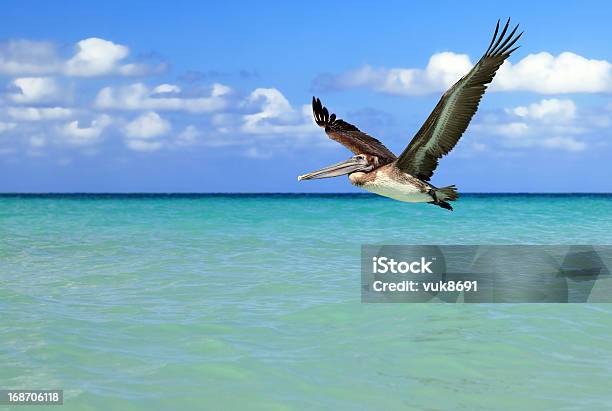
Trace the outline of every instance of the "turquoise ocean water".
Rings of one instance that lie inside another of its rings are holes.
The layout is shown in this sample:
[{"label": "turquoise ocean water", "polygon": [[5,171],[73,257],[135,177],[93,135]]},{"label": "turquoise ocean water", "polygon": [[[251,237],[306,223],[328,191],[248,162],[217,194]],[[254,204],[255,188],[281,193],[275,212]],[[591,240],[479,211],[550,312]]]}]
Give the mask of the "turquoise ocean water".
[{"label": "turquoise ocean water", "polygon": [[0,389],[56,388],[65,390],[64,410],[220,410],[231,409],[288,410],[298,409],[533,410],[603,410],[612,407],[612,306],[603,304],[524,304],[516,305],[422,304],[360,304],[360,245],[369,244],[612,244],[612,195],[474,195],[462,197],[453,213],[428,205],[411,205],[366,195],[199,196],[0,196]]}]

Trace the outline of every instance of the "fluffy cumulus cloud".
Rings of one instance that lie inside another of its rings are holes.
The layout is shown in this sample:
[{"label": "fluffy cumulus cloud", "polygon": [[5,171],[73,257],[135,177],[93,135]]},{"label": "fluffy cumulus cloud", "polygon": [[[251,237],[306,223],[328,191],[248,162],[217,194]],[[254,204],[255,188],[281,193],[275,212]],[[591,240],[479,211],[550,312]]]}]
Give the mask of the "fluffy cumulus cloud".
[{"label": "fluffy cumulus cloud", "polygon": [[577,110],[576,104],[571,99],[544,99],[539,102],[531,104],[527,106],[520,106],[505,110],[509,113],[521,118],[541,121],[545,123],[568,123],[575,119]]},{"label": "fluffy cumulus cloud", "polygon": [[17,121],[38,121],[64,119],[73,115],[74,111],[73,109],[62,107],[9,107],[5,109],[8,116]]},{"label": "fluffy cumulus cloud", "polygon": [[612,64],[605,60],[588,59],[579,55],[569,52],[564,52],[557,56],[544,52],[534,54],[530,54],[515,64],[508,61],[502,65],[495,80],[493,90],[504,91],[530,91],[545,94],[576,93],[596,93],[612,91]]},{"label": "fluffy cumulus cloud", "polygon": [[164,84],[151,88],[142,83],[136,83],[122,87],[105,87],[98,93],[95,103],[97,107],[105,109],[128,110],[183,111],[195,113],[218,111],[226,107],[227,103],[226,96],[232,91],[229,87],[219,84],[214,84],[207,96],[195,97],[179,96],[180,89],[176,86]]},{"label": "fluffy cumulus cloud", "polygon": [[315,89],[338,90],[361,87],[389,94],[411,95],[424,94],[447,89],[462,76],[469,71],[472,65],[468,56],[464,54],[458,54],[451,52],[441,52],[433,55],[424,69],[412,68],[374,68],[368,65],[339,75],[321,75],[315,81]]},{"label": "fluffy cumulus cloud", "polygon": [[9,94],[9,98],[16,103],[38,103],[53,100],[59,96],[60,90],[55,80],[55,79],[47,77],[25,77],[12,80],[12,87],[14,92]]},{"label": "fluffy cumulus cloud", "polygon": [[[213,81],[202,85],[186,82],[175,84],[169,76],[155,77],[161,66],[152,66],[132,59],[128,46],[105,39],[90,37],[77,42],[72,49],[47,42],[16,40],[0,43],[0,79],[4,86],[0,101],[0,150],[4,158],[18,153],[39,157],[54,149],[88,153],[101,152],[111,140],[122,142],[126,150],[148,153],[163,150],[189,150],[201,147],[213,149],[232,145],[239,146],[236,151],[249,158],[260,159],[305,145],[337,148],[314,123],[310,105],[289,100],[281,89],[273,87],[256,87],[241,90]],[[480,153],[490,146],[512,150],[526,147],[573,152],[589,150],[593,142],[588,136],[610,127],[612,107],[608,110],[580,109],[572,99],[552,97],[479,115],[470,129],[477,134],[470,146]],[[500,70],[492,88],[498,91],[530,91],[546,94],[610,92],[612,88],[610,63],[604,60],[593,60],[568,52],[555,56],[545,52],[529,55],[515,63],[506,63]],[[326,75],[316,78],[316,87],[328,90],[340,90],[360,87],[387,94],[416,95],[444,91],[472,67],[472,62],[466,54],[443,52],[432,55],[424,68],[379,68],[367,66],[336,75]],[[346,115],[365,128],[389,129],[389,121],[368,109]],[[124,76],[141,76],[136,80],[125,80]]]},{"label": "fluffy cumulus cloud", "polygon": [[531,104],[507,108],[502,112],[488,115],[476,123],[472,128],[476,133],[501,137],[488,139],[488,144],[497,144],[503,147],[512,149],[531,148],[535,147],[543,149],[561,150],[571,152],[579,152],[588,149],[593,135],[600,134],[601,130],[609,127],[608,113],[589,110],[579,110],[574,101],[567,99],[550,98],[541,100]]},{"label": "fluffy cumulus cloud", "polygon": [[164,141],[157,139],[171,131],[171,124],[155,112],[148,112],[139,116],[125,125],[123,131],[126,138],[125,142],[127,147],[135,151],[155,151],[163,147]]},{"label": "fluffy cumulus cloud", "polygon": [[193,125],[188,125],[182,132],[177,135],[176,144],[179,146],[188,146],[196,144],[201,137],[201,132]]},{"label": "fluffy cumulus cloud", "polygon": [[55,45],[50,42],[40,42],[20,39],[22,40],[11,40],[4,43],[0,43],[0,73],[13,76],[37,75],[61,71],[62,62],[57,53]]},{"label": "fluffy cumulus cloud", "polygon": [[248,134],[263,134],[267,135],[274,134],[305,135],[319,131],[317,126],[313,123],[310,105],[303,106],[301,110],[295,110],[281,92],[274,88],[258,88],[251,93],[243,104],[247,107],[258,107],[256,112],[244,115],[242,119],[241,131]]},{"label": "fluffy cumulus cloud", "polygon": [[[92,37],[77,42],[71,53],[61,51],[70,49],[50,42],[41,42],[25,40],[11,40],[0,44],[0,75],[6,85],[0,103],[0,133],[10,135],[3,140],[3,144],[12,143],[13,147],[1,147],[5,153],[18,153],[21,146],[28,155],[42,155],[44,150],[59,146],[87,147],[101,143],[106,132],[114,126],[114,136],[120,133],[120,125],[126,123],[120,115],[113,118],[98,107],[94,107],[91,95],[78,93],[76,102],[71,89],[80,87],[91,90],[93,86],[86,84],[92,77],[112,76],[106,82],[121,76],[134,76],[158,73],[163,66],[152,66],[131,60],[129,47],[104,39]],[[125,126],[128,134],[138,136],[133,138],[143,140],[148,134],[155,134],[156,127],[169,127],[169,123],[146,113],[146,104],[142,107],[144,120],[130,122]],[[166,94],[179,92],[177,88],[164,85],[154,92]],[[186,134],[185,141],[190,139]]]},{"label": "fluffy cumulus cloud", "polygon": [[[507,60],[498,71],[491,88],[492,91],[527,91],[545,94],[580,93],[599,93],[612,91],[612,64],[605,60],[589,59],[571,52],[564,52],[556,56],[546,52],[530,54],[514,64]],[[433,55],[424,69],[416,68],[374,68],[368,65],[336,75],[328,74],[321,75],[316,78],[314,84],[315,89],[327,91],[355,88],[367,88],[381,93],[403,95],[414,95],[445,91],[450,86],[457,81],[471,69],[472,63],[467,55],[450,52],[441,52]]]},{"label": "fluffy cumulus cloud", "polygon": [[541,144],[543,147],[555,149],[560,149],[568,151],[582,151],[587,147],[585,143],[581,141],[579,141],[572,137],[565,137],[557,136],[555,137],[549,137],[542,140]]},{"label": "fluffy cumulus cloud", "polygon": [[88,144],[94,142],[100,137],[102,133],[112,122],[110,116],[103,114],[90,121],[92,122],[88,125],[83,125],[77,120],[72,121],[64,125],[61,129],[62,134],[66,137],[66,141],[75,144]]},{"label": "fluffy cumulus cloud", "polygon": [[126,66],[118,66],[118,62],[124,59],[130,53],[126,46],[116,44],[110,41],[97,38],[88,38],[77,43],[77,53],[65,63],[65,70],[66,74],[76,76],[95,76],[109,74],[116,71],[121,72]]},{"label": "fluffy cumulus cloud", "polygon": [[126,62],[130,52],[128,47],[108,40],[92,37],[77,42],[74,53],[70,56],[61,56],[55,44],[48,42],[38,42],[26,40],[13,40],[0,44],[0,74],[24,76],[29,75],[54,74],[79,77],[88,77],[112,75],[122,75],[126,76],[141,75],[162,70],[166,68],[164,64],[151,67],[143,63],[131,62]]},{"label": "fluffy cumulus cloud", "polygon": [[[30,155],[41,155],[44,149],[52,149],[57,146],[88,147],[102,143],[105,135],[121,137],[127,149],[142,152],[151,152],[163,149],[182,149],[198,145],[212,147],[232,145],[246,145],[244,156],[256,158],[263,157],[258,141],[265,138],[268,142],[267,155],[275,143],[287,147],[305,137],[321,133],[313,122],[309,105],[294,108],[280,90],[273,88],[257,88],[245,96],[235,95],[231,87],[221,84],[212,84],[206,91],[190,90],[186,94],[178,85],[167,83],[150,86],[143,82],[117,87],[108,86],[102,87],[92,100],[63,105],[54,105],[55,97],[66,94],[54,77],[20,77],[8,81],[9,89],[4,100],[0,100],[0,133],[13,133],[21,136],[17,141],[24,141]],[[176,127],[162,115],[164,111],[172,111],[173,121],[178,121]],[[120,58],[122,54],[118,53],[114,58]],[[201,124],[189,124],[194,120]],[[262,138],[253,139],[253,134]]]},{"label": "fluffy cumulus cloud", "polygon": [[159,136],[167,133],[171,128],[170,123],[154,112],[148,112],[139,116],[125,126],[125,135],[130,138],[134,138],[147,139]]},{"label": "fluffy cumulus cloud", "polygon": [[169,94],[180,93],[181,89],[177,85],[167,84],[162,84],[160,85],[159,85],[153,89],[153,94]]}]

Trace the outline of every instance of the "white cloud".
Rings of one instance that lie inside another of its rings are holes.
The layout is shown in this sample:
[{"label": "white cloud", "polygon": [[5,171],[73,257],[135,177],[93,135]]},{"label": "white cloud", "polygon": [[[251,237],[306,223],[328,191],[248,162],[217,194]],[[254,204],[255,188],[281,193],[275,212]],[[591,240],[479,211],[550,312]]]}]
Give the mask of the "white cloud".
[{"label": "white cloud", "polygon": [[[210,147],[244,144],[246,149],[258,146],[252,135],[263,136],[271,144],[264,150],[256,149],[268,154],[272,146],[286,148],[305,141],[304,137],[316,135],[322,140],[328,141],[314,123],[309,105],[293,107],[282,93],[274,88],[258,88],[242,100],[227,84],[211,84],[207,92],[197,87],[183,90],[178,85],[170,83],[147,84],[140,82],[117,84],[116,77],[109,77],[107,87],[100,88],[91,105],[87,93],[98,83],[91,78],[98,76],[118,76],[151,73],[151,68],[131,63],[129,47],[108,40],[92,37],[77,42],[74,53],[64,54],[64,49],[52,43],[17,41],[0,43],[0,73],[13,77],[10,86],[0,101],[0,111],[5,114],[0,120],[0,133],[12,130],[22,139],[4,139],[19,141],[20,149],[29,148],[30,153],[45,146],[59,147],[86,145],[78,153],[93,152],[91,144],[101,141],[106,130],[113,124],[128,149],[139,151],[153,151],[166,148],[173,149],[195,145]],[[71,107],[72,98],[65,99],[64,85],[79,87],[78,103]],[[171,123],[164,118],[167,111],[173,111],[173,120],[177,120],[176,133],[172,133]],[[108,110],[135,111],[134,118],[124,119],[120,113]],[[193,123],[190,114],[211,113],[208,117],[194,119],[198,124]],[[251,150],[248,155],[255,156],[263,155]],[[118,116],[114,120],[107,113]]]},{"label": "white cloud", "polygon": [[[564,52],[556,56],[546,52],[527,55],[516,64],[506,61],[499,70],[492,84],[491,91],[529,91],[544,94],[579,93],[595,93],[612,91],[612,64],[605,60],[588,59],[575,53]],[[321,75],[315,81],[315,86],[324,90],[345,89],[361,87],[388,94],[413,95],[445,91],[471,69],[472,63],[467,55],[450,52],[443,52],[432,55],[425,69],[413,68],[374,68],[367,66],[337,75]]]},{"label": "white cloud", "polygon": [[544,139],[541,143],[542,146],[547,148],[558,149],[575,152],[579,151],[583,151],[586,147],[585,143],[577,140],[572,137],[553,137]]},{"label": "white cloud", "polygon": [[249,114],[244,116],[245,123],[243,129],[247,130],[251,129],[254,130],[256,125],[263,120],[273,118],[278,118],[284,116],[293,116],[293,110],[288,101],[281,92],[273,88],[258,88],[252,92],[248,98],[247,103],[253,103],[259,100],[264,101],[261,105],[261,111],[253,114]]},{"label": "white cloud", "polygon": [[118,69],[117,63],[129,55],[129,49],[125,46],[116,44],[112,42],[98,38],[88,38],[77,42],[77,53],[65,63],[65,71],[68,75],[81,76],[94,76],[108,74],[112,73]]},{"label": "white cloud", "polygon": [[608,122],[600,121],[600,116],[586,111],[580,111],[571,99],[543,99],[535,103],[505,109],[502,114],[488,116],[474,125],[472,129],[478,132],[486,134],[492,134],[505,137],[501,140],[497,139],[490,142],[509,148],[528,148],[535,147],[573,152],[578,152],[587,149],[588,145],[584,137],[580,139],[576,136],[587,136],[609,126]]},{"label": "white cloud", "polygon": [[128,148],[135,151],[146,152],[150,152],[159,150],[163,147],[163,143],[160,141],[151,141],[136,139],[126,140],[126,144]]},{"label": "white cloud", "polygon": [[504,111],[508,116],[500,121],[496,120],[496,124],[491,127],[491,130],[498,134],[510,137],[524,136],[534,132],[550,134],[581,134],[585,132],[589,126],[595,125],[583,118],[578,121],[578,111],[575,103],[570,99],[552,99],[543,99],[538,102],[527,105],[510,108],[506,108]]},{"label": "white cloud", "polygon": [[467,55],[450,52],[443,52],[432,55],[425,69],[409,68],[374,68],[367,65],[361,68],[347,72],[338,76],[320,77],[317,81],[319,88],[344,89],[360,87],[369,88],[382,93],[406,95],[416,95],[445,90],[471,69],[472,63]]},{"label": "white cloud", "polygon": [[604,60],[589,59],[570,52],[564,52],[555,57],[551,53],[541,52],[536,54],[530,54],[514,65],[508,61],[501,67],[494,82],[493,90],[504,91],[530,91],[545,94],[578,93],[595,93],[612,91],[612,64]]},{"label": "white cloud", "polygon": [[229,87],[218,85],[213,86],[210,96],[189,98],[176,96],[166,96],[167,92],[159,93],[159,87],[163,90],[168,90],[168,85],[160,85],[152,90],[140,82],[131,85],[119,88],[107,87],[103,88],[97,95],[95,103],[97,107],[109,109],[130,110],[152,110],[159,111],[163,110],[182,111],[186,111],[196,113],[217,111],[227,107],[227,102],[224,97],[230,91]]},{"label": "white cloud", "polygon": [[176,139],[176,144],[180,146],[187,146],[195,144],[200,136],[200,133],[196,127],[192,125],[188,125],[181,133],[179,133]]},{"label": "white cloud", "polygon": [[568,122],[574,120],[577,108],[574,102],[569,99],[544,99],[537,103],[530,104],[529,106],[519,106],[506,111],[519,117],[539,120],[545,122],[551,123],[560,122]]},{"label": "white cloud", "polygon": [[219,83],[215,83],[212,88],[211,95],[214,97],[218,97],[223,96],[229,94],[232,90],[230,87]]},{"label": "white cloud", "polygon": [[12,40],[0,45],[0,73],[17,76],[52,74],[62,74],[67,76],[86,77],[109,75],[120,75],[124,76],[141,75],[157,71],[164,68],[163,64],[157,67],[150,67],[144,64],[134,63],[123,63],[129,55],[129,47],[107,40],[93,37],[81,40],[77,43],[74,55],[68,58],[60,56],[55,45],[49,42],[40,42],[25,40]]},{"label": "white cloud", "polygon": [[251,114],[247,114],[243,116],[243,123],[239,131],[249,134],[274,134],[301,135],[314,133],[320,131],[313,121],[310,107],[306,105],[299,111],[294,110],[288,101],[280,91],[274,88],[258,88],[251,93],[244,103],[245,107],[257,106],[258,111]]},{"label": "white cloud", "polygon": [[170,84],[163,84],[159,85],[153,89],[153,93],[159,94],[170,93],[178,93],[182,90],[178,86]]},{"label": "white cloud", "polygon": [[61,63],[56,53],[55,46],[49,42],[41,42],[25,40],[11,40],[0,45],[0,73],[10,75],[37,75],[55,72],[60,70]]},{"label": "white cloud", "polygon": [[124,132],[127,137],[131,138],[148,139],[162,135],[167,133],[171,130],[171,126],[169,122],[162,118],[156,112],[148,112],[138,117],[124,127]]},{"label": "white cloud", "polygon": [[13,80],[12,85],[19,91],[8,96],[16,103],[31,103],[51,100],[57,97],[59,93],[59,88],[53,78],[45,77],[26,77]]},{"label": "white cloud", "polygon": [[65,124],[61,129],[62,134],[67,137],[67,142],[78,144],[86,144],[97,140],[106,127],[107,127],[112,123],[110,116],[102,114],[93,120],[88,127],[81,127],[77,120]]},{"label": "white cloud", "polygon": [[43,108],[31,107],[10,107],[6,110],[9,116],[16,120],[23,121],[31,121],[54,120],[70,117],[73,113],[72,109],[61,107],[47,107]]},{"label": "white cloud", "polygon": [[527,123],[521,122],[510,122],[501,124],[493,126],[493,130],[495,133],[510,137],[518,137],[527,134],[529,131],[529,127]]}]

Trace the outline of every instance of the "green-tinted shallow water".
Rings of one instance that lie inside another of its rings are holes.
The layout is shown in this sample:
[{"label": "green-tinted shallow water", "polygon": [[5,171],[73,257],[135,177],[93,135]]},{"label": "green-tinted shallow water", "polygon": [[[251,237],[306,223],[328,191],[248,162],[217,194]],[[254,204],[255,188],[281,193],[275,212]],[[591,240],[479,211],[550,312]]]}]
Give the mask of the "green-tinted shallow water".
[{"label": "green-tinted shallow water", "polygon": [[360,244],[612,244],[612,196],[511,196],[481,195],[462,198],[453,213],[427,205],[410,205],[370,196],[298,196],[0,197],[0,388],[64,388],[66,410],[317,409],[530,410],[604,410],[612,405],[612,305],[494,305],[360,304]]}]

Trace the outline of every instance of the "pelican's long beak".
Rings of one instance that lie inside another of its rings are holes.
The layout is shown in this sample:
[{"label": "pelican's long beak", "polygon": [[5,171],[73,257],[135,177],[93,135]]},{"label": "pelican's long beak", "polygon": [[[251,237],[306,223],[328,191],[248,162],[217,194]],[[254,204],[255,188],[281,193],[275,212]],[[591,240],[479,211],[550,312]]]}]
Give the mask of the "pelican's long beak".
[{"label": "pelican's long beak", "polygon": [[298,181],[303,180],[327,178],[343,175],[362,170],[365,171],[371,169],[366,159],[357,157],[353,157],[345,161],[338,163],[304,175],[298,176]]}]

